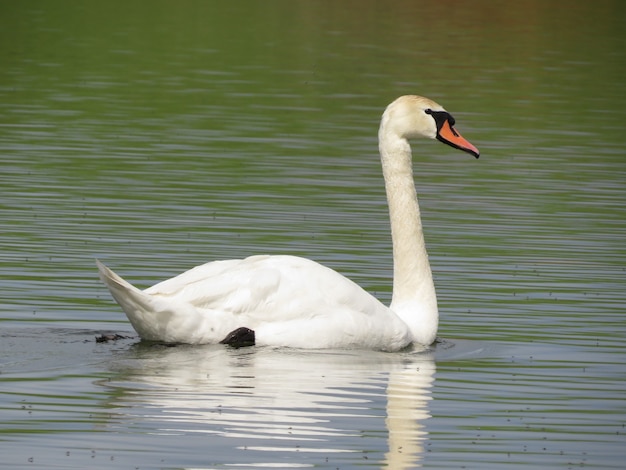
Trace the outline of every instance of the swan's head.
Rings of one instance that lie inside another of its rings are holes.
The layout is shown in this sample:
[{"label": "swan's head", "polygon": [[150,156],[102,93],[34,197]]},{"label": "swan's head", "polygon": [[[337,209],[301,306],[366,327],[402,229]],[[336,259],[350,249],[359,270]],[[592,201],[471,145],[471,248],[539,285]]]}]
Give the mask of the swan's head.
[{"label": "swan's head", "polygon": [[388,106],[383,115],[380,132],[382,137],[386,134],[394,134],[398,137],[405,139],[410,139],[418,137],[426,137],[436,139],[446,144],[469,153],[478,158],[480,154],[477,148],[460,135],[454,128],[455,120],[443,107],[431,100],[420,96],[412,95],[406,95],[397,99]]}]

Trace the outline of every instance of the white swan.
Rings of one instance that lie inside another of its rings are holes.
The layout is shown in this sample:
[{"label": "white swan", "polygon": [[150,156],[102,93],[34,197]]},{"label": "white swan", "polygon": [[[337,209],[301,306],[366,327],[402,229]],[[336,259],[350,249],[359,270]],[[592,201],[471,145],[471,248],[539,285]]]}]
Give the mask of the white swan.
[{"label": "white swan", "polygon": [[408,139],[419,137],[433,138],[478,157],[480,152],[454,129],[455,119],[439,105],[428,99],[412,95],[400,97],[389,105],[382,116],[379,132],[379,146],[389,208],[393,248],[394,273],[392,302],[389,308],[346,277],[313,261],[299,257],[259,255],[239,260],[215,261],[200,266],[144,290],[137,289],[97,260],[100,276],[142,339],[166,342],[199,344],[224,342],[235,345],[253,344],[305,348],[361,348],[396,351],[414,343],[427,346],[435,341],[438,325],[438,313],[435,289],[424,241],[419,209],[412,172],[411,151]]}]

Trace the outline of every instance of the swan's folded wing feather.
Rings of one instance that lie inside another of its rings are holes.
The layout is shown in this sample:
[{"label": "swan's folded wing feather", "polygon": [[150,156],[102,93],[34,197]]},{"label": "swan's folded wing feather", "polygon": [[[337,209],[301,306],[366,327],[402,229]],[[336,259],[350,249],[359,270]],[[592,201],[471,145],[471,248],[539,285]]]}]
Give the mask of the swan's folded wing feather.
[{"label": "swan's folded wing feather", "polygon": [[182,302],[190,304],[200,310],[220,311],[241,314],[272,309],[278,293],[282,290],[282,285],[289,277],[287,273],[300,261],[295,257],[281,257],[280,263],[272,256],[260,255],[238,260],[217,261],[198,266],[175,277],[164,281],[146,289],[145,293],[155,297],[166,298],[176,303]]},{"label": "swan's folded wing feather", "polygon": [[308,259],[285,255],[275,256],[259,255],[239,260],[217,261],[202,265],[146,289],[145,293],[158,297],[170,299],[175,302],[185,302],[200,310],[216,310],[238,314],[261,314],[264,321],[282,321],[330,310],[346,305],[358,308],[364,313],[373,312],[383,305],[357,285],[335,271]]},{"label": "swan's folded wing feather", "polygon": [[172,278],[165,280],[145,289],[146,294],[173,297],[179,294],[187,288],[202,288],[210,285],[213,281],[222,277],[241,270],[241,265],[247,260],[235,259],[237,260],[215,261],[197,266]]}]

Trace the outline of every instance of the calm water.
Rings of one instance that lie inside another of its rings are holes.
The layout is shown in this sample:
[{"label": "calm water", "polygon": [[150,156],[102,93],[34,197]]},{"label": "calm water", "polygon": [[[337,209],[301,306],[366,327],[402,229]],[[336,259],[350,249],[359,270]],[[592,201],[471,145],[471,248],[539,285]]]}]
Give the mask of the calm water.
[{"label": "calm water", "polygon": [[[0,250],[0,451],[4,468],[223,468],[227,467],[410,468],[621,468],[626,454],[626,183],[625,5],[622,1],[476,2],[459,5],[442,2],[298,2],[100,2],[0,2]],[[98,345],[93,338],[105,330],[133,336],[129,323],[97,279],[94,258],[100,258],[142,288],[209,260],[261,253],[288,253],[309,257],[337,269],[388,303],[391,295],[391,245],[375,137],[380,115],[388,102],[405,93],[423,94],[441,103],[455,115],[460,132],[483,151],[479,161],[434,142],[415,142],[415,173],[441,312],[440,343],[428,353],[387,354],[356,351],[306,351],[146,345],[133,338]]]}]

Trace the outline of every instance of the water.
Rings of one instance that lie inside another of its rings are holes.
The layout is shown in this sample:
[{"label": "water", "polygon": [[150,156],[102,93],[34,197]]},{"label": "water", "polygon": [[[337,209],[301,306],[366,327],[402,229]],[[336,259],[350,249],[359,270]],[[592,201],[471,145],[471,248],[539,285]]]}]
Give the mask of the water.
[{"label": "water", "polygon": [[[621,2],[474,2],[470,5],[371,4],[287,2],[217,5],[208,2],[92,4],[31,2],[0,5],[0,141],[1,177],[0,284],[0,448],[5,468],[206,468],[243,467],[398,468],[621,468],[625,452],[624,352],[626,292],[625,111],[624,7]],[[350,351],[304,351],[145,345],[133,337],[102,345],[93,339],[104,331],[133,336],[132,329],[97,278],[93,258],[100,258],[138,286],[147,286],[205,261],[264,253],[289,253],[313,258],[342,272],[388,303],[391,293],[391,246],[375,138],[379,117],[386,103],[403,93],[420,93],[442,103],[456,117],[459,130],[483,152],[479,161],[431,141],[414,144],[416,179],[441,312],[440,343],[429,353],[388,354]]]}]

